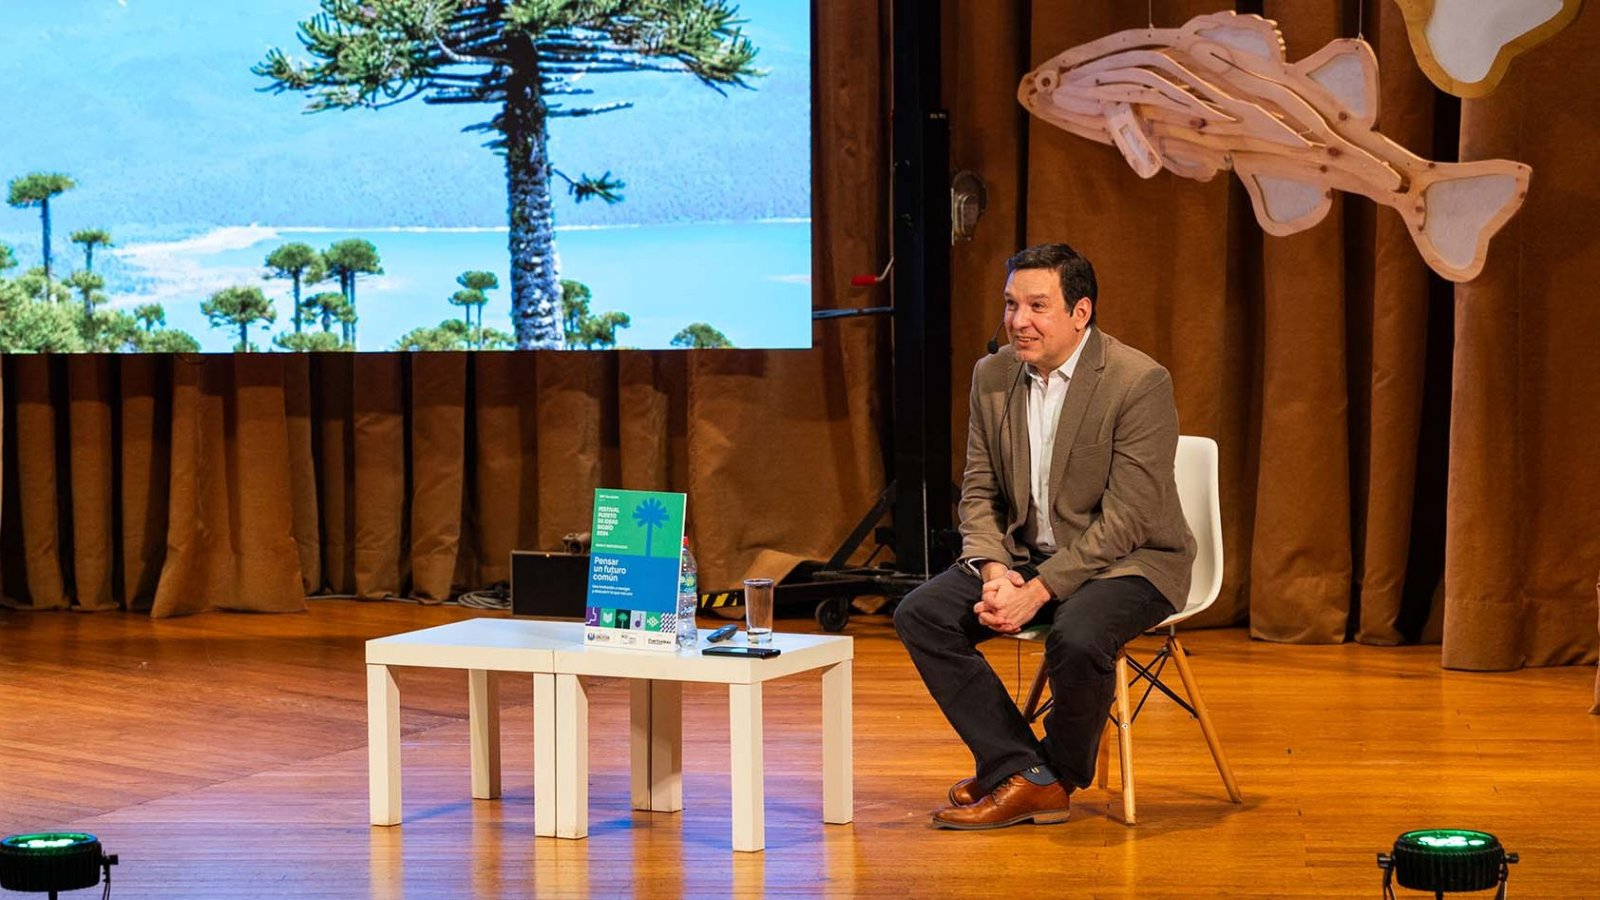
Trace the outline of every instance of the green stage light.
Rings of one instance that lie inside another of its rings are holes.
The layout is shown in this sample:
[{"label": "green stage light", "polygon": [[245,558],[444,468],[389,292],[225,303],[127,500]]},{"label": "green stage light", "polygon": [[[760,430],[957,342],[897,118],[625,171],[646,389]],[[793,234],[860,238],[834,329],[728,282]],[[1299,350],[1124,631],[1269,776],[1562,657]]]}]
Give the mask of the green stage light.
[{"label": "green stage light", "polygon": [[1496,898],[1504,898],[1509,864],[1518,863],[1517,853],[1507,853],[1495,835],[1468,829],[1443,828],[1415,830],[1401,834],[1396,840],[1390,854],[1378,854],[1378,866],[1384,870],[1383,886],[1385,898],[1394,898],[1393,881],[1408,889],[1433,892],[1438,899],[1448,892],[1468,892],[1498,888]]},{"label": "green stage light", "polygon": [[110,867],[118,862],[116,855],[104,855],[98,838],[91,834],[75,832],[42,832],[14,835],[0,840],[0,887],[10,891],[47,893],[52,900],[56,900],[58,892],[96,886],[100,881],[103,868],[106,886],[104,896],[110,896]]}]

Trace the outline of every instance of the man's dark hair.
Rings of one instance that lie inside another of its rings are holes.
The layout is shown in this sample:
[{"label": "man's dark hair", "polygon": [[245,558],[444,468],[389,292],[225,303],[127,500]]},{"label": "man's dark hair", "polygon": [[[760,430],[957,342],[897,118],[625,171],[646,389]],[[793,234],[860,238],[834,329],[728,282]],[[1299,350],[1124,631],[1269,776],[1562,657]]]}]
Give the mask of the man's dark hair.
[{"label": "man's dark hair", "polygon": [[1097,283],[1092,264],[1084,257],[1065,243],[1047,243],[1026,248],[1008,259],[1006,264],[1008,276],[1018,270],[1045,269],[1055,271],[1059,276],[1064,299],[1069,312],[1080,298],[1087,298],[1091,304],[1090,326],[1095,324],[1097,309]]}]

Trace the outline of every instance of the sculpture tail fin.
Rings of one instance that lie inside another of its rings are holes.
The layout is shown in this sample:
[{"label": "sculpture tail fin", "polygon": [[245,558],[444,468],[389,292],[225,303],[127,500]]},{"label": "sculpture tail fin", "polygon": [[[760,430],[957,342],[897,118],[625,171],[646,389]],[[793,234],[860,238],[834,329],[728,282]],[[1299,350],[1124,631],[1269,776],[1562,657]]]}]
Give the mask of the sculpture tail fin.
[{"label": "sculpture tail fin", "polygon": [[1525,199],[1532,169],[1524,164],[1503,160],[1483,161],[1439,165],[1436,176],[1419,187],[1420,215],[1407,215],[1413,238],[1424,258],[1432,268],[1444,277],[1455,282],[1469,281],[1478,275],[1484,264],[1490,239],[1519,209]]}]

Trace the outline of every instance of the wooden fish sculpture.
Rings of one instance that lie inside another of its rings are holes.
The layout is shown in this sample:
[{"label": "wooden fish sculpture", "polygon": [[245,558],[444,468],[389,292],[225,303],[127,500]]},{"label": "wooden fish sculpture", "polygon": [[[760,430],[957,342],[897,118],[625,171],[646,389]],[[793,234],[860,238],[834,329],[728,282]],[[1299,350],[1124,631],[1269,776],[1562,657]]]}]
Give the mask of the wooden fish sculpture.
[{"label": "wooden fish sculpture", "polygon": [[1439,164],[1417,156],[1375,130],[1378,107],[1378,64],[1369,44],[1359,39],[1338,39],[1293,65],[1287,63],[1283,39],[1274,22],[1258,16],[1222,12],[1198,16],[1179,28],[1122,31],[1065,51],[1022,77],[1017,96],[1031,113],[1074,134],[1116,146],[1140,177],[1150,178],[1163,169],[1204,182],[1231,168],[1245,185],[1261,227],[1271,235],[1289,235],[1316,225],[1330,209],[1333,189],[1359,194],[1398,211],[1426,262],[1444,277],[1458,282],[1472,279],[1482,270],[1490,238],[1517,212],[1526,196],[1531,168],[1508,159]]}]

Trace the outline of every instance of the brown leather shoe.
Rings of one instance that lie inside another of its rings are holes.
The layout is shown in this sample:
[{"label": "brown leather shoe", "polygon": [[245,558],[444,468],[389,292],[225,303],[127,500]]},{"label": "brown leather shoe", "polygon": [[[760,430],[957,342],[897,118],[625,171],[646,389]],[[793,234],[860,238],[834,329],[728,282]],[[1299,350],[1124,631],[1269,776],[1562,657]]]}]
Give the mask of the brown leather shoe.
[{"label": "brown leather shoe", "polygon": [[1060,781],[1045,785],[1035,785],[1019,774],[1010,777],[989,794],[972,804],[949,807],[934,813],[933,821],[936,826],[961,830],[977,830],[1005,827],[1030,820],[1035,824],[1056,824],[1068,821],[1070,800],[1067,788]]},{"label": "brown leather shoe", "polygon": [[949,789],[948,798],[952,806],[962,806],[969,805],[980,799],[974,792],[974,785],[975,779],[969,777],[956,783]]}]

